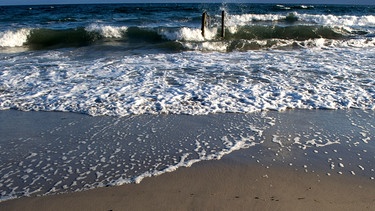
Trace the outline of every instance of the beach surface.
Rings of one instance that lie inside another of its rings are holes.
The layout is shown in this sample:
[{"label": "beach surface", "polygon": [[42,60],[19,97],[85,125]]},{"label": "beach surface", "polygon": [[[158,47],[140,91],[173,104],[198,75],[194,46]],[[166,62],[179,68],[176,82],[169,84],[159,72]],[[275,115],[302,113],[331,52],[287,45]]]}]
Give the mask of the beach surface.
[{"label": "beach surface", "polygon": [[254,164],[245,164],[232,159],[228,156],[219,161],[209,161],[196,164],[189,168],[182,168],[172,173],[167,173],[157,177],[147,178],[139,184],[128,184],[123,186],[102,188],[80,192],[48,196],[23,198],[0,203],[1,210],[111,210],[237,210],[375,210],[375,188],[374,181],[339,175],[329,176],[323,174],[302,172],[288,167],[277,167],[267,168]]},{"label": "beach surface", "polygon": [[[14,199],[9,198],[0,202],[0,210],[303,210],[375,210],[374,151],[374,141],[373,111],[351,110],[344,111],[316,110],[293,110],[282,112],[270,112],[247,114],[222,114],[198,116],[180,115],[145,115],[119,118],[115,117],[93,117],[79,114],[52,112],[23,112],[10,110],[0,112],[2,163],[1,177],[3,185],[1,187],[3,198],[7,190],[13,188]],[[138,168],[132,169],[130,164],[139,162],[144,157],[136,157],[147,148],[152,148],[153,153],[164,156],[165,160],[155,159],[149,156],[150,163],[145,162]],[[39,186],[36,191],[17,196],[23,184],[26,191]],[[69,189],[72,182],[77,186],[83,185],[81,190]],[[155,165],[164,167],[141,172],[143,168],[148,169]],[[123,178],[128,175],[134,179],[123,181],[115,178]],[[177,159],[173,162],[168,160],[166,154]],[[122,149],[132,146],[133,150],[127,151]],[[117,150],[111,151],[113,147],[121,149],[122,154]],[[79,169],[68,174],[70,168]],[[118,134],[118,130],[130,135]],[[126,172],[118,177],[118,171]],[[224,142],[224,147],[219,144],[220,140]],[[187,157],[185,151],[192,153]],[[134,140],[139,140],[138,146]]]}]

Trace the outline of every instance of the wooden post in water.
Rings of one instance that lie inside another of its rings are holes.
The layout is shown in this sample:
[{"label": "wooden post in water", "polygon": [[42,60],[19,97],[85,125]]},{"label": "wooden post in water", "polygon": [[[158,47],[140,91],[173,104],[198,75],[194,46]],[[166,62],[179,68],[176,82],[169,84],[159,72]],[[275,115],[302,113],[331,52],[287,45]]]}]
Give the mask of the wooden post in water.
[{"label": "wooden post in water", "polygon": [[205,37],[205,28],[207,24],[207,12],[204,12],[202,15],[202,27],[201,25],[202,36]]},{"label": "wooden post in water", "polygon": [[225,36],[225,12],[223,9],[222,14],[222,18],[221,23],[222,21],[222,26],[221,37],[224,38]]}]

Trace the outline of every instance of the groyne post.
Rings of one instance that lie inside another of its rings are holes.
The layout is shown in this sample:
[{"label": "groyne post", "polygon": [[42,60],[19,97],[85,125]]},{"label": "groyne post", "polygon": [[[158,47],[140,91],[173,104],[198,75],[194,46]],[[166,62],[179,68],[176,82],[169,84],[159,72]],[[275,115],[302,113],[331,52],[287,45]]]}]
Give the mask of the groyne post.
[{"label": "groyne post", "polygon": [[[201,32],[203,37],[205,37],[205,31],[208,21],[208,16],[207,12],[204,12],[202,15]],[[221,24],[221,37],[224,38],[225,36],[225,12],[223,9],[222,13]]]},{"label": "groyne post", "polygon": [[222,17],[221,24],[222,25],[221,32],[221,37],[224,38],[225,36],[225,12],[223,9],[222,13]]},{"label": "groyne post", "polygon": [[207,15],[208,17],[207,12],[204,12],[202,15],[202,24],[201,28],[202,36],[205,37],[205,28],[207,24]]}]

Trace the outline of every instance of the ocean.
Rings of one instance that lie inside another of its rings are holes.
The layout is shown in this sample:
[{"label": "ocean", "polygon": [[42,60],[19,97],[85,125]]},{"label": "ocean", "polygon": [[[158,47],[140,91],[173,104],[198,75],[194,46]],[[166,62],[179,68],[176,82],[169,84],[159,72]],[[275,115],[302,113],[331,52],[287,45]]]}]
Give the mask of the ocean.
[{"label": "ocean", "polygon": [[[118,4],[74,5],[0,6],[0,109],[3,113],[15,110],[31,113],[48,111],[81,114],[64,127],[57,126],[32,137],[21,135],[17,139],[7,136],[1,142],[1,201],[37,193],[42,195],[139,181],[146,176],[157,175],[202,160],[216,159],[235,150],[263,143],[262,131],[279,124],[275,120],[290,110],[302,110],[322,112],[343,111],[353,125],[361,129],[355,132],[342,129],[335,135],[315,121],[317,137],[304,136],[284,138],[302,149],[326,146],[356,139],[365,145],[374,140],[375,80],[375,6],[325,5],[228,4]],[[231,114],[227,127],[215,125],[215,115]],[[355,125],[351,115],[364,115],[367,121]],[[221,36],[221,11],[225,12],[225,37]],[[201,29],[203,12],[209,14],[203,37]],[[177,135],[165,127],[180,131],[187,127],[196,130]],[[171,144],[153,142],[162,136],[167,140],[179,140]],[[278,136],[271,136],[272,142],[284,147]],[[200,118],[208,124],[179,122],[181,118],[188,122],[193,122]],[[356,165],[371,170],[374,165],[370,163]],[[96,127],[102,128],[102,137],[95,131]],[[91,122],[83,126],[76,125],[83,121]],[[133,120],[139,125],[129,126]],[[216,128],[227,128],[222,131]]]}]

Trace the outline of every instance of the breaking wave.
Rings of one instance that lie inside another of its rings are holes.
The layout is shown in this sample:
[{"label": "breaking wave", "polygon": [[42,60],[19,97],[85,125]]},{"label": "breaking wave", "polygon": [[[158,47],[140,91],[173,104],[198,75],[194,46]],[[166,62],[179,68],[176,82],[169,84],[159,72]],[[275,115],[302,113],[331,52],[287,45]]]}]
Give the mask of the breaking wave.
[{"label": "breaking wave", "polygon": [[[129,45],[142,43],[147,47],[153,48],[166,47],[176,51],[190,50],[220,51],[251,50],[256,49],[303,46],[307,47],[314,43],[325,43],[329,46],[349,46],[353,43],[357,43],[355,47],[360,47],[359,42],[365,47],[374,45],[375,29],[375,16],[340,16],[290,13],[286,15],[276,14],[255,14],[229,15],[226,21],[226,36],[223,40],[220,36],[221,27],[213,20],[207,28],[204,38],[201,33],[200,27],[184,26],[177,27],[159,26],[150,27],[142,26],[114,26],[94,23],[84,27],[61,29],[35,28],[25,28],[8,30],[0,33],[0,48],[25,47],[35,50],[55,48],[78,47],[107,42],[125,43]],[[167,45],[153,45],[153,44],[167,43]]]}]

